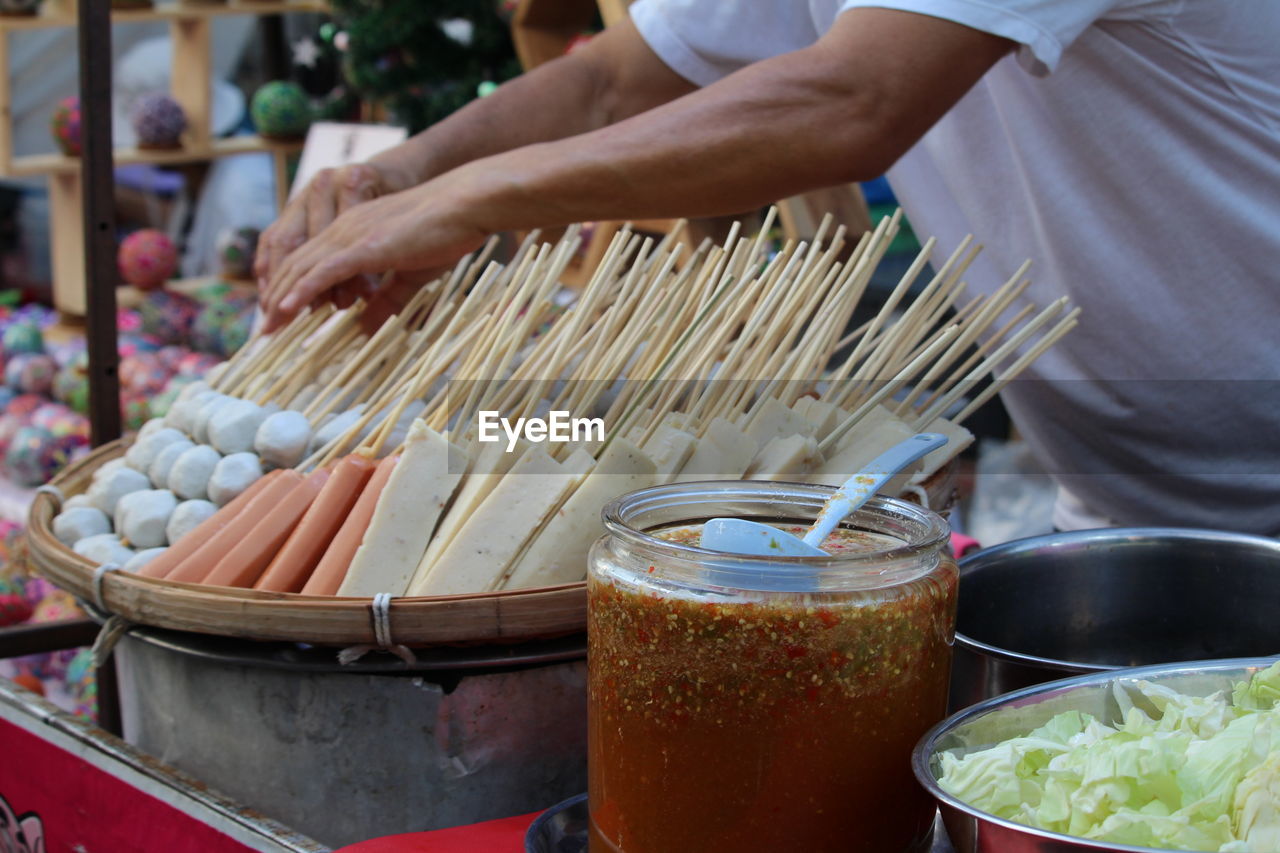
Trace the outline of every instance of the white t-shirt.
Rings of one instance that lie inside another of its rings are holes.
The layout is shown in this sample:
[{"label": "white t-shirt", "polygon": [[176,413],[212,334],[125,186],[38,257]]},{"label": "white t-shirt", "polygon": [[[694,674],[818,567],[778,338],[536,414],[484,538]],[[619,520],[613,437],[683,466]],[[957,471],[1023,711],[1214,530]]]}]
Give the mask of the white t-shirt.
[{"label": "white t-shirt", "polygon": [[1058,480],[1095,513],[1126,525],[1184,525],[1280,534],[1280,2],[1263,0],[751,0],[639,0],[631,17],[650,45],[676,72],[704,86],[752,62],[810,45],[830,28],[838,14],[857,5],[896,8],[945,18],[1012,39],[1021,46],[995,66],[889,173],[890,182],[917,232],[938,237],[941,258],[970,232],[987,247],[966,278],[978,293],[998,287],[1027,256],[1033,260],[1031,298],[1042,305],[1065,293],[1083,309],[1080,326],[1004,392],[1004,400],[1030,443]]}]

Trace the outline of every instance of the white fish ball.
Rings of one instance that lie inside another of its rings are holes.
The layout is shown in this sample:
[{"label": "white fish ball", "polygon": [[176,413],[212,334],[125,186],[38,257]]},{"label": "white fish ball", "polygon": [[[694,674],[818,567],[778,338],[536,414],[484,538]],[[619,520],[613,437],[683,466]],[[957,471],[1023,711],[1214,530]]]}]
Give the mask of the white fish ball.
[{"label": "white fish ball", "polygon": [[211,419],[217,411],[236,400],[236,398],[216,393],[207,399],[193,417],[192,426],[192,438],[199,443],[209,443],[208,428]]},{"label": "white fish ball", "polygon": [[343,434],[360,419],[364,408],[362,404],[353,409],[342,413],[330,419],[317,429],[312,439],[309,451],[313,453],[325,446]]},{"label": "white fish ball", "polygon": [[112,459],[104,463],[95,470],[92,476],[92,482],[95,483],[105,478],[113,471],[126,467],[125,459],[121,456]]},{"label": "white fish ball", "polygon": [[93,507],[92,502],[87,493],[83,493],[70,496],[62,505],[63,510],[86,507]]},{"label": "white fish ball", "polygon": [[189,438],[168,445],[159,452],[148,470],[148,475],[153,485],[157,488],[168,488],[170,474],[173,466],[177,459],[188,450],[196,446]]},{"label": "white fish ball", "polygon": [[210,500],[219,506],[223,506],[235,498],[263,475],[261,461],[256,454],[249,452],[229,454],[219,461],[213,471],[208,483],[207,492]]},{"label": "white fish ball", "polygon": [[67,509],[54,518],[52,527],[55,537],[66,546],[71,547],[80,540],[92,536],[112,532],[112,524],[110,518],[100,510],[94,507],[76,507]]},{"label": "white fish ball", "polygon": [[135,551],[123,545],[119,537],[114,534],[100,534],[80,540],[73,546],[73,550],[78,554],[100,565],[110,563],[118,565],[122,567],[132,559]]},{"label": "white fish ball", "polygon": [[203,380],[197,380],[183,386],[175,398],[175,402],[182,402],[193,398],[201,394],[212,390],[209,384]]},{"label": "white fish ball", "polygon": [[125,455],[126,464],[130,467],[144,473],[148,471],[156,456],[163,448],[177,441],[186,441],[186,436],[180,431],[170,427],[164,427],[145,436],[140,435]]},{"label": "white fish ball", "polygon": [[123,516],[120,531],[131,546],[143,549],[167,546],[166,526],[178,502],[174,494],[167,490],[150,490],[131,500]]},{"label": "white fish ball", "polygon": [[145,438],[165,428],[164,418],[151,418],[138,430],[138,440]]},{"label": "white fish ball", "polygon": [[214,469],[222,457],[215,449],[206,445],[197,445],[182,453],[173,464],[170,471],[167,485],[176,495],[184,499],[199,499],[207,497],[207,487]]},{"label": "white fish ball", "polygon": [[90,487],[89,494],[94,506],[109,516],[113,515],[118,501],[126,494],[151,488],[151,483],[147,475],[129,468],[121,466],[114,469]]},{"label": "white fish ball", "polygon": [[215,412],[209,423],[209,442],[222,453],[229,454],[252,450],[255,435],[262,422],[269,414],[260,407],[250,401],[236,400]]},{"label": "white fish ball", "polygon": [[192,435],[194,418],[200,409],[216,392],[205,390],[179,402],[175,402],[166,416],[166,421],[168,425],[181,430],[188,435]]},{"label": "white fish ball", "polygon": [[254,447],[266,465],[283,468],[292,467],[298,464],[306,451],[311,435],[310,423],[297,411],[282,411],[272,415],[263,421],[255,436]]},{"label": "white fish ball", "polygon": [[166,536],[170,544],[175,543],[200,524],[217,512],[217,506],[208,500],[197,499],[180,502],[174,510],[166,527]]},{"label": "white fish ball", "polygon": [[122,566],[125,571],[135,573],[139,571],[149,562],[164,553],[168,549],[165,547],[155,547],[139,551],[126,563]]}]

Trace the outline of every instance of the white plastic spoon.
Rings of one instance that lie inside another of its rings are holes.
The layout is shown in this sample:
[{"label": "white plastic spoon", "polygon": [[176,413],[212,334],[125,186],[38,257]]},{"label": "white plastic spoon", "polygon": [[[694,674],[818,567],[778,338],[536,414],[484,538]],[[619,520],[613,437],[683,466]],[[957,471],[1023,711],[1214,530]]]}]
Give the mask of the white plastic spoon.
[{"label": "white plastic spoon", "polygon": [[936,433],[921,433],[903,441],[881,454],[843,484],[825,504],[810,530],[802,539],[768,524],[737,518],[716,518],[704,523],[699,547],[720,552],[767,556],[829,556],[819,546],[843,519],[858,509],[885,483],[911,463],[947,443],[947,436]]}]

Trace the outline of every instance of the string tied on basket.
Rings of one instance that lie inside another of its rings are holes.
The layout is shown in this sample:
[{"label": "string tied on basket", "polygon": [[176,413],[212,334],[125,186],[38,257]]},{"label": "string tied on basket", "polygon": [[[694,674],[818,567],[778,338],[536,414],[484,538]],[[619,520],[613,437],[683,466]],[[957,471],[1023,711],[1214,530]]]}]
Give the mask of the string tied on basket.
[{"label": "string tied on basket", "polygon": [[52,484],[43,484],[35,490],[36,495],[47,494],[51,496],[56,503],[54,510],[55,513],[59,512],[63,507],[65,503],[65,496],[61,489],[57,486]]},{"label": "string tied on basket", "polygon": [[375,643],[354,645],[340,650],[337,658],[343,666],[353,664],[370,651],[378,650],[389,652],[395,655],[407,664],[411,665],[417,662],[416,657],[410,649],[402,644],[395,643],[392,634],[390,616],[390,604],[395,595],[388,593],[378,593],[371,600],[371,617]]},{"label": "string tied on basket", "polygon": [[121,566],[111,563],[103,563],[95,569],[92,581],[93,602],[97,610],[107,617],[94,642],[90,654],[95,668],[103,666],[119,641],[133,624],[120,615],[111,613],[105,602],[103,583],[107,574],[114,571],[121,571]]}]

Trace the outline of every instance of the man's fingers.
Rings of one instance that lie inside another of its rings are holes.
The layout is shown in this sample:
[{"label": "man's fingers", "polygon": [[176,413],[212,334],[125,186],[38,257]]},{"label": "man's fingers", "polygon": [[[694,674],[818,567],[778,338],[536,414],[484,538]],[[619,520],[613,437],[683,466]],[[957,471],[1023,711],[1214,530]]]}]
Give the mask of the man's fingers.
[{"label": "man's fingers", "polygon": [[357,164],[345,168],[338,174],[336,182],[337,212],[340,213],[360,203],[377,198],[380,181],[380,176],[375,168],[366,164]]},{"label": "man's fingers", "polygon": [[337,215],[336,188],[336,171],[332,169],[324,169],[317,173],[309,184],[305,195],[307,215],[307,239],[313,239],[330,224]]},{"label": "man's fingers", "polygon": [[288,286],[278,306],[278,313],[290,316],[337,285],[364,272],[372,271],[363,268],[361,252],[357,249],[353,248],[326,255],[314,263],[300,264],[298,274]]},{"label": "man's fingers", "polygon": [[288,206],[283,215],[261,235],[255,261],[255,272],[258,277],[260,290],[267,294],[278,271],[288,256],[305,242],[305,210],[300,203]]}]

